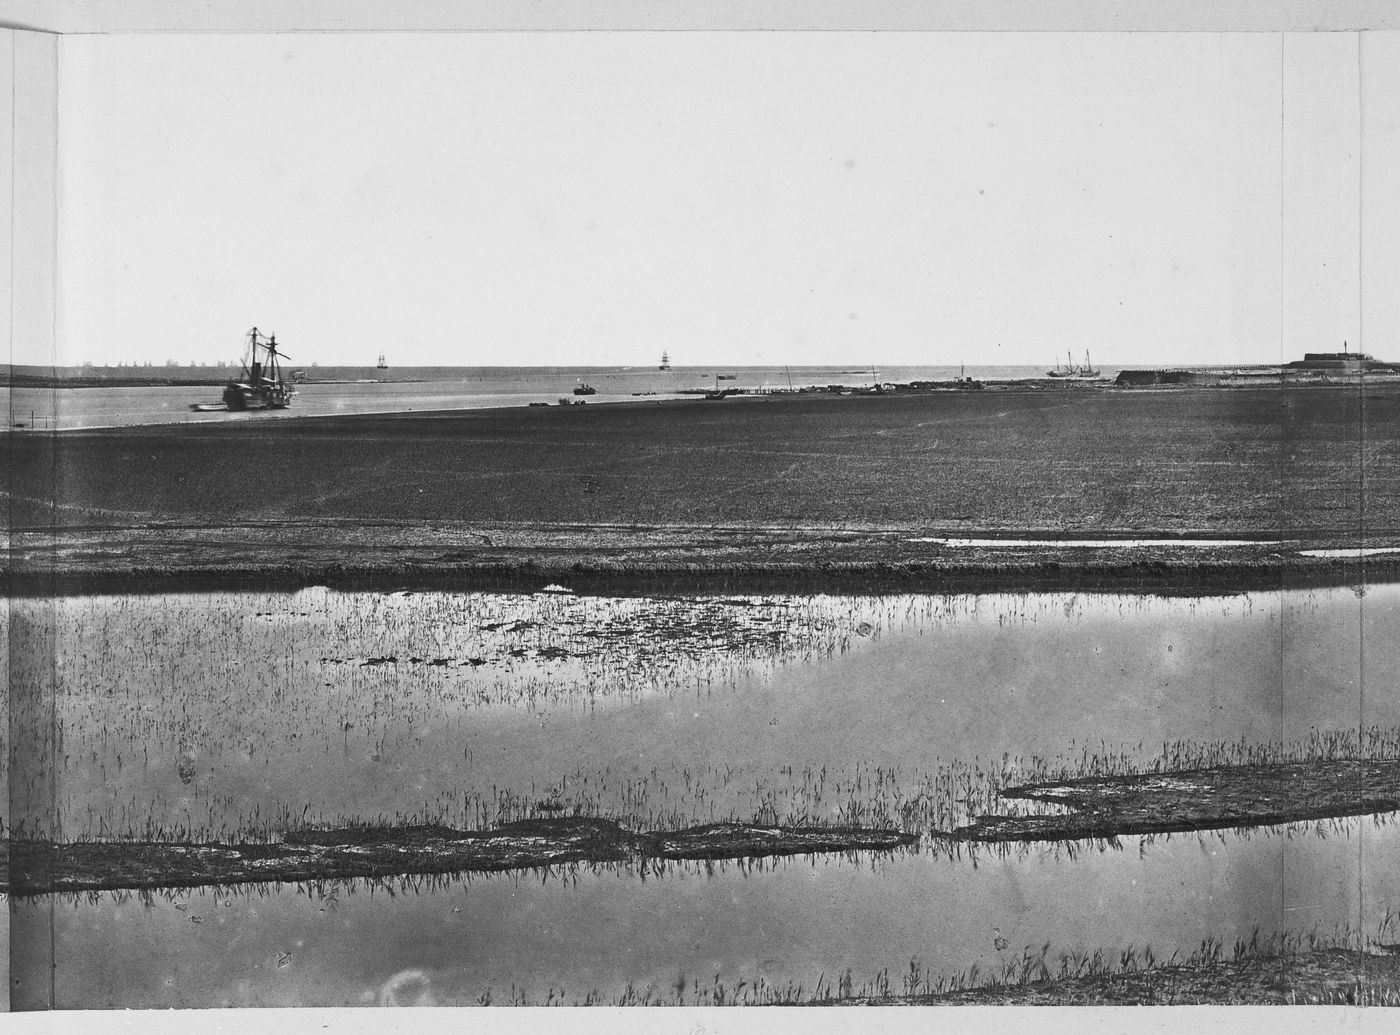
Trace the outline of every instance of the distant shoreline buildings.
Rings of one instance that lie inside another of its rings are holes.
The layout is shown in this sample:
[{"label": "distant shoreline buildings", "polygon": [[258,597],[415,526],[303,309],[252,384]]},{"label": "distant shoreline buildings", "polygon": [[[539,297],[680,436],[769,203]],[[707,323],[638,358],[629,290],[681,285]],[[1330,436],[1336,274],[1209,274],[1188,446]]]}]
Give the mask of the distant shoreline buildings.
[{"label": "distant shoreline buildings", "polygon": [[1400,377],[1400,364],[1377,360],[1371,354],[1350,352],[1344,343],[1343,352],[1309,352],[1301,359],[1288,362],[1276,367],[1254,366],[1234,369],[1206,368],[1189,368],[1122,370],[1114,381],[1116,385],[1130,387],[1157,385],[1235,385],[1285,383],[1353,383],[1369,376]]},{"label": "distant shoreline buildings", "polygon": [[1400,363],[1392,363],[1375,360],[1372,355],[1364,353],[1352,353],[1345,350],[1340,353],[1305,353],[1303,360],[1294,360],[1284,365],[1284,371],[1358,374],[1363,373],[1400,373]]}]

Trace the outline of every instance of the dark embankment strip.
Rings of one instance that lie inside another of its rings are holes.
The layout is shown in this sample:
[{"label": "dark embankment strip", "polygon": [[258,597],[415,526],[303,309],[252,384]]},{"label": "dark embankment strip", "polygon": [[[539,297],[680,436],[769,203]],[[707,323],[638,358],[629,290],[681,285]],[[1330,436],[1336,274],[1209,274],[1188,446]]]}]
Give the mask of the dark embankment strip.
[{"label": "dark embankment strip", "polygon": [[856,828],[766,828],[737,824],[715,824],[672,832],[631,832],[608,820],[578,818],[533,820],[503,825],[489,831],[459,831],[440,826],[362,827],[289,833],[280,844],[182,844],[158,842],[10,842],[8,892],[18,895],[100,890],[188,887],[276,881],[294,882],[442,873],[491,872],[573,863],[644,862],[649,859],[716,860],[857,851],[889,851],[916,842],[916,836],[898,831]]},{"label": "dark embankment strip", "polygon": [[68,562],[49,569],[0,572],[0,587],[13,596],[32,596],[188,592],[219,590],[293,590],[316,586],[349,591],[426,590],[534,592],[554,582],[580,593],[634,594],[757,592],[791,593],[988,592],[1042,592],[1060,590],[1095,592],[1144,592],[1188,597],[1215,593],[1337,587],[1400,581],[1400,555],[1368,560],[1363,574],[1355,562],[1277,559],[1252,561],[1169,559],[1108,561],[1038,559],[976,562],[794,561],[715,560],[681,564],[658,563],[643,557],[596,562],[534,557],[513,561],[424,563],[384,558],[374,563],[350,564],[339,561],[276,564],[255,562],[236,568],[196,565],[89,567]]},{"label": "dark embankment strip", "polygon": [[1259,766],[1235,766],[1170,773],[1084,779],[1009,788],[1000,793],[1003,798],[1046,802],[1073,810],[1066,814],[1026,816],[985,815],[947,835],[955,839],[982,842],[1051,841],[1112,838],[1116,836],[1277,825],[1303,821],[1400,811],[1400,760],[1383,760],[1339,760]]}]

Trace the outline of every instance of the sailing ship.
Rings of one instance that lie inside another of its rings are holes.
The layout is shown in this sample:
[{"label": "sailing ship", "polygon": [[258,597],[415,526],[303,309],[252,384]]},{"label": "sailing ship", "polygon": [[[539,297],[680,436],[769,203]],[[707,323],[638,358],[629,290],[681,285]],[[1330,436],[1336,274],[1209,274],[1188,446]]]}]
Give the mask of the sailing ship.
[{"label": "sailing ship", "polygon": [[249,410],[289,407],[296,392],[284,379],[278,362],[287,356],[278,351],[275,335],[263,336],[255,326],[248,332],[248,349],[239,379],[228,383],[223,392],[223,402],[229,410]]},{"label": "sailing ship", "polygon": [[660,360],[659,371],[667,371],[671,370],[671,366],[668,354],[664,349]]},{"label": "sailing ship", "polygon": [[385,354],[382,350],[379,354],[377,364],[377,369],[382,370],[388,369]]},{"label": "sailing ship", "polygon": [[1092,367],[1088,350],[1086,348],[1085,363],[1081,366],[1075,365],[1072,358],[1072,354],[1067,352],[1067,364],[1062,367],[1057,363],[1055,369],[1047,371],[1048,376],[1055,378],[1093,378],[1099,376],[1100,371]]}]

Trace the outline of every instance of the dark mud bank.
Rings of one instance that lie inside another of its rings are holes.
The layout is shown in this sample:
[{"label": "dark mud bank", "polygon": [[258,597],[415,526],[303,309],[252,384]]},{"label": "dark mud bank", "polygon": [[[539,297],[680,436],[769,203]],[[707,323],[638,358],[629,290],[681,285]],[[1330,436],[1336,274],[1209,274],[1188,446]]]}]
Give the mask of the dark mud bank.
[{"label": "dark mud bank", "polygon": [[561,583],[578,592],[849,592],[1134,591],[1182,595],[1349,586],[1400,580],[1400,557],[1369,558],[1365,565],[1336,559],[1212,560],[1177,558],[1087,561],[1076,558],[929,562],[813,559],[792,561],[714,560],[678,564],[632,559],[541,558],[478,562],[386,558],[365,563],[325,562],[108,566],[59,563],[0,571],[0,584],[12,596],[78,595],[115,592],[174,592],[222,589],[291,590],[317,586],[346,590],[408,589],[468,591],[534,591],[549,583]]},{"label": "dark mud bank", "polygon": [[916,843],[916,835],[893,830],[858,828],[768,827],[723,823],[665,832],[632,832],[609,820],[579,817],[529,820],[502,825],[488,831],[459,831],[444,826],[356,827],[287,833],[281,843],[207,844],[152,842],[9,842],[8,891],[16,896],[79,891],[184,887],[278,881],[295,882],[437,873],[490,872],[572,863],[646,862],[650,860],[718,860],[859,851],[889,851]]},{"label": "dark mud bank", "polygon": [[1033,801],[1065,807],[1066,813],[1028,816],[985,815],[949,835],[952,839],[983,842],[1056,841],[1276,825],[1313,820],[1384,813],[1400,810],[1400,759],[1339,760],[1271,765],[1249,765],[1166,773],[1081,779],[1008,788],[1000,793],[1003,798]]}]

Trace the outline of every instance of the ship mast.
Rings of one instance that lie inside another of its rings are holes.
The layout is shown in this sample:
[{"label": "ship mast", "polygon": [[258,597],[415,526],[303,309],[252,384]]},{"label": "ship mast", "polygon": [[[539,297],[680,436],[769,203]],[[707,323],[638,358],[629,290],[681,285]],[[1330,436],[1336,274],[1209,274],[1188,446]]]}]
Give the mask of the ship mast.
[{"label": "ship mast", "polygon": [[248,378],[251,383],[256,384],[261,374],[262,365],[258,356],[258,346],[259,334],[255,325],[248,334],[250,340]]}]

